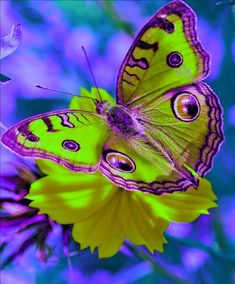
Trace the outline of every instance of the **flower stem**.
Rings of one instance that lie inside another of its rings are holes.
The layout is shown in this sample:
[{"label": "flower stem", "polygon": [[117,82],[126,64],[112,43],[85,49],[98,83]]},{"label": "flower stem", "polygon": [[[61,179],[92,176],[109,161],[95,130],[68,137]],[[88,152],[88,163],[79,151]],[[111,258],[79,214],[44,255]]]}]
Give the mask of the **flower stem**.
[{"label": "flower stem", "polygon": [[132,252],[140,258],[145,260],[149,262],[152,266],[155,272],[157,272],[171,280],[175,282],[173,283],[180,284],[187,284],[187,281],[177,276],[167,269],[160,264],[156,262],[156,261],[153,257],[139,249],[131,245],[132,244],[125,243],[126,247]]}]

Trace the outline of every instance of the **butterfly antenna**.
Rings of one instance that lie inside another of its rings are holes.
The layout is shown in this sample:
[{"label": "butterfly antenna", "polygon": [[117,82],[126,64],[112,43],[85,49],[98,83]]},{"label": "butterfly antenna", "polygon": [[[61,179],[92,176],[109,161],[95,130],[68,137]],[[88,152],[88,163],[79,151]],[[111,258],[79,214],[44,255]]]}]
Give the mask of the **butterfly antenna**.
[{"label": "butterfly antenna", "polygon": [[52,91],[60,93],[65,94],[72,96],[75,96],[79,98],[87,98],[92,100],[95,101],[95,99],[91,97],[87,96],[82,96],[78,95],[63,91],[55,90],[57,89],[48,88],[38,85],[34,86],[36,87],[47,91]]},{"label": "butterfly antenna", "polygon": [[83,45],[82,47],[81,47],[84,53],[89,69],[90,72],[92,76],[92,78],[98,93],[100,101],[102,102],[102,97],[98,88],[97,85],[94,75],[92,71],[91,65],[90,63],[85,49]]}]

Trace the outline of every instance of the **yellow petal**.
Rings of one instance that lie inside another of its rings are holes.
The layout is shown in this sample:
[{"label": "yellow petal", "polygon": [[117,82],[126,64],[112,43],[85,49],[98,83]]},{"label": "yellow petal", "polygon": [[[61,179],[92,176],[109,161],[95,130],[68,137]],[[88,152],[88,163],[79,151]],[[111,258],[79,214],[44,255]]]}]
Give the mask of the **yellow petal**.
[{"label": "yellow petal", "polygon": [[155,214],[169,221],[182,222],[191,222],[197,218],[202,214],[208,214],[208,209],[212,208],[217,206],[215,202],[216,198],[209,181],[203,178],[199,178],[200,182],[198,189],[191,188],[185,192],[175,192],[171,194],[166,194],[159,196],[148,195],[146,194],[142,197],[145,202],[150,205],[154,213]]},{"label": "yellow petal", "polygon": [[154,250],[163,251],[162,245],[165,241],[163,234],[168,225],[167,221],[154,215],[150,206],[137,197],[135,192],[129,192],[115,186],[99,173],[90,174],[84,173],[78,173],[76,174],[59,175],[55,174],[44,177],[34,182],[31,186],[29,195],[27,197],[32,200],[30,206],[40,209],[41,214],[47,214],[54,220],[62,224],[74,224],[73,231],[73,238],[81,244],[81,248],[90,247],[91,251],[98,247],[99,257],[109,257],[115,254],[119,249],[126,237],[135,244],[140,245],[145,245],[152,253]]},{"label": "yellow petal", "polygon": [[98,252],[100,257],[108,257],[113,255],[117,252],[124,241],[124,233],[121,221],[119,217],[119,204],[121,196],[118,189],[99,173],[90,174],[84,173],[66,175],[51,175],[40,179],[36,181],[31,185],[30,192],[26,198],[33,200],[29,206],[41,209],[38,213],[47,214],[54,220],[61,224],[74,224],[73,233],[74,239],[81,244],[81,248],[90,247],[92,252],[98,246]]},{"label": "yellow petal", "polygon": [[[70,109],[76,109],[89,111],[94,112],[96,112],[96,107],[94,103],[95,102],[90,99],[86,98],[86,96],[95,99],[100,100],[100,96],[101,96],[102,100],[108,101],[111,105],[115,105],[115,101],[113,97],[105,90],[100,88],[98,88],[98,91],[96,88],[92,88],[91,91],[86,90],[85,88],[81,88],[80,94],[81,92],[81,97],[73,97],[73,98],[70,103]],[[84,95],[84,99],[83,97]]]},{"label": "yellow petal", "polygon": [[111,199],[99,210],[85,220],[74,225],[72,234],[75,240],[80,243],[82,248],[90,246],[92,252],[97,246],[98,250],[99,258],[110,257],[117,253],[120,247],[124,241],[125,237],[121,221],[119,217],[119,206],[121,195],[116,189],[115,192]]},{"label": "yellow petal", "polygon": [[[163,245],[166,241],[163,235],[170,221],[185,222],[191,222],[201,214],[208,214],[208,209],[217,206],[214,202],[216,198],[212,190],[209,182],[205,179],[200,179],[200,185],[198,189],[190,189],[186,192],[168,194],[160,196],[151,195],[140,192],[129,192],[115,186],[108,180],[98,172],[93,174],[85,173],[80,173],[72,174],[68,171],[61,170],[56,165],[55,173],[40,179],[32,183],[28,197],[33,200],[30,205],[40,209],[40,213],[45,213],[60,224],[74,224],[72,234],[75,241],[79,242],[82,248],[90,247],[91,252],[98,248],[99,257],[110,257],[116,253],[126,238],[136,245],[144,245],[152,252],[155,250],[163,252]],[[48,168],[46,171],[51,172]]]},{"label": "yellow petal", "polygon": [[139,245],[145,245],[152,253],[155,249],[161,252],[163,251],[163,245],[166,241],[163,235],[164,232],[168,226],[169,222],[161,218],[160,219],[158,215],[154,215],[152,210],[150,206],[146,203],[144,201],[140,195],[135,192],[127,192],[123,191],[122,201],[120,213],[126,237],[134,244]]},{"label": "yellow petal", "polygon": [[76,173],[77,174],[61,175],[56,174],[54,175],[50,175],[43,178],[39,179],[31,184],[30,192],[26,197],[32,200],[30,206],[35,207],[40,209],[40,213],[46,213],[53,219],[59,223],[64,224],[70,224],[81,221],[91,215],[102,207],[109,199],[115,191],[113,189],[113,185],[104,177],[100,174],[96,174]]}]

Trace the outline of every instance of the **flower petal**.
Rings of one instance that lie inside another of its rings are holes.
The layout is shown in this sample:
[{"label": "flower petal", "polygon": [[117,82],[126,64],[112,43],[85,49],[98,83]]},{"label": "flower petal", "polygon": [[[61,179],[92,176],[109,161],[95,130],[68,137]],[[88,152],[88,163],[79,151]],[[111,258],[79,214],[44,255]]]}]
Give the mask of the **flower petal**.
[{"label": "flower petal", "polygon": [[75,97],[74,96],[70,103],[70,109],[77,109],[89,111],[97,113],[96,112],[96,107],[93,101],[84,97],[85,98],[80,98],[84,96],[90,97],[92,98],[100,100],[99,99],[99,93],[102,99],[102,100],[107,101],[112,105],[116,104],[115,103],[115,99],[105,90],[100,88],[98,88],[98,91],[96,88],[92,88],[91,91],[86,90],[85,88],[81,88],[81,89],[80,93],[81,97]]},{"label": "flower petal", "polygon": [[162,252],[163,250],[163,245],[166,241],[163,235],[164,232],[168,226],[169,222],[161,218],[157,215],[153,214],[151,207],[146,203],[142,197],[134,192],[126,192],[123,195],[120,213],[126,237],[133,243],[137,245],[144,245],[152,252],[155,250]]},{"label": "flower petal", "polygon": [[70,224],[80,222],[88,217],[101,208],[109,199],[114,193],[113,186],[106,178],[99,174],[75,173],[77,174],[58,175],[60,174],[50,175],[40,179],[32,183],[29,194],[26,197],[33,200],[29,206],[39,208],[42,214],[46,213],[53,219],[59,223],[64,224]]},{"label": "flower petal", "polygon": [[74,174],[58,165],[56,165],[52,162],[38,161],[40,165],[49,176],[40,179],[34,182],[31,186],[30,193],[27,197],[33,200],[30,205],[40,209],[39,213],[45,213],[60,224],[74,224],[72,234],[75,241],[79,242],[82,248],[90,247],[92,253],[97,247],[99,257],[109,257],[115,254],[119,249],[125,238],[127,238],[133,243],[137,245],[145,245],[152,253],[154,250],[163,251],[163,245],[166,241],[163,234],[168,226],[170,221],[183,222],[190,222],[197,218],[200,214],[208,214],[208,209],[216,206],[215,202],[216,198],[212,190],[209,182],[205,179],[200,178],[200,184],[197,190],[192,188],[185,192],[177,192],[160,196],[156,196],[139,192],[129,192],[115,186],[108,180],[98,172],[92,174],[86,173],[78,173]]},{"label": "flower petal", "polygon": [[210,182],[204,178],[199,178],[200,182],[198,189],[191,188],[185,192],[176,192],[159,196],[147,195],[140,195],[146,203],[150,205],[154,213],[159,216],[169,221],[182,222],[192,222],[202,214],[208,214],[208,209],[212,208],[217,206],[215,202],[216,198],[211,186]]},{"label": "flower petal", "polygon": [[124,241],[125,236],[121,221],[119,217],[119,205],[122,194],[116,189],[113,195],[105,205],[101,209],[96,211],[94,215],[81,222],[75,224],[72,233],[75,240],[81,244],[81,248],[84,248],[90,246],[92,252],[97,246],[98,250],[99,258],[109,257],[113,256],[117,252]]},{"label": "flower petal", "polygon": [[115,186],[98,172],[93,174],[82,173],[70,174],[60,174],[58,170],[54,175],[47,176],[33,182],[27,198],[33,200],[29,206],[39,208],[39,213],[43,214],[47,214],[54,220],[62,224],[74,224],[73,233],[74,239],[81,244],[81,249],[90,246],[92,252],[98,246],[98,252],[100,257],[108,257],[114,255],[119,249],[126,237],[135,244],[140,245],[145,245],[152,252],[156,249],[159,251],[164,251],[162,246],[165,241],[163,234],[169,223],[156,215],[154,215],[150,206],[137,196],[135,192],[129,192]]},{"label": "flower petal", "polygon": [[32,200],[30,206],[35,207],[40,209],[39,213],[43,214],[46,213],[54,220],[62,224],[70,224],[75,223],[73,230],[73,238],[80,243],[82,248],[90,246],[92,252],[97,246],[100,258],[110,256],[117,252],[124,240],[124,234],[120,218],[118,218],[118,211],[119,201],[121,197],[115,186],[99,173],[92,174],[78,173],[77,174],[49,176],[39,179],[32,184],[30,190],[30,194],[26,197]]}]

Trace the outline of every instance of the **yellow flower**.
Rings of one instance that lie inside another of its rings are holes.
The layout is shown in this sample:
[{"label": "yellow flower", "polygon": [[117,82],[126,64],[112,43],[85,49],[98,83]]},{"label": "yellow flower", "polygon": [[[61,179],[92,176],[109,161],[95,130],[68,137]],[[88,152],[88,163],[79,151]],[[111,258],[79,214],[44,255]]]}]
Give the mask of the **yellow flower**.
[{"label": "yellow flower", "polygon": [[[163,252],[163,244],[167,242],[163,235],[171,221],[176,222],[191,222],[202,214],[208,214],[208,209],[216,206],[216,197],[213,192],[210,183],[205,179],[200,178],[200,184],[197,190],[192,188],[185,192],[176,192],[159,196],[133,191],[127,191],[114,185],[105,177],[100,172],[92,173],[74,173],[52,162],[48,161],[38,160],[37,163],[46,176],[33,182],[31,186],[29,195],[26,197],[32,200],[30,206],[39,209],[39,213],[44,214],[48,214],[50,218],[61,224],[73,224],[72,234],[75,241],[79,243],[82,249],[90,246],[91,253],[98,247],[98,253],[100,258],[113,256],[119,249],[125,240],[128,239],[135,245],[144,245],[152,252],[155,250]],[[75,97],[69,107],[82,109],[91,110],[94,105],[88,103],[84,104],[83,100]],[[92,89],[91,94],[83,89],[81,94],[96,97],[96,90]],[[100,90],[102,97],[106,97],[112,104],[114,101],[104,90]]]}]

